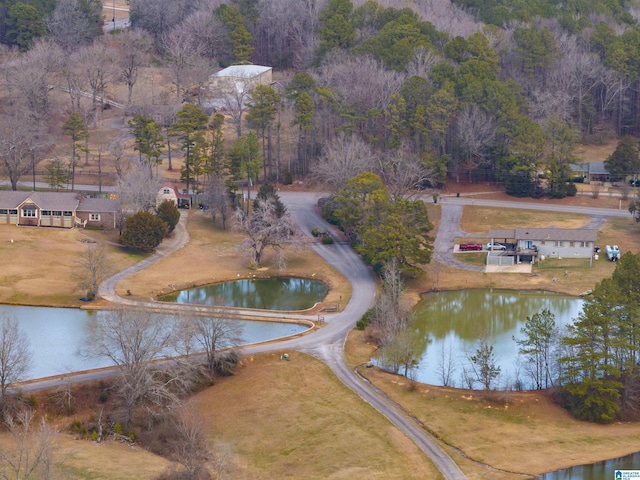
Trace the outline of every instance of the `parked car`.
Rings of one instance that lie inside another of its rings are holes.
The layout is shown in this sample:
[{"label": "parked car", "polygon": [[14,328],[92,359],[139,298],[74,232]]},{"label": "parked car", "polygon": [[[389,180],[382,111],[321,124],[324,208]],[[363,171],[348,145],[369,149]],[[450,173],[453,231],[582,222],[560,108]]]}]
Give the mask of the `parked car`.
[{"label": "parked car", "polygon": [[507,248],[506,245],[503,244],[498,242],[492,242],[494,243],[489,242],[488,244],[487,242],[486,249],[489,250],[504,250]]},{"label": "parked car", "polygon": [[470,242],[468,243],[464,243],[459,245],[459,250],[462,251],[476,251],[481,250],[483,249],[482,245],[477,243]]}]

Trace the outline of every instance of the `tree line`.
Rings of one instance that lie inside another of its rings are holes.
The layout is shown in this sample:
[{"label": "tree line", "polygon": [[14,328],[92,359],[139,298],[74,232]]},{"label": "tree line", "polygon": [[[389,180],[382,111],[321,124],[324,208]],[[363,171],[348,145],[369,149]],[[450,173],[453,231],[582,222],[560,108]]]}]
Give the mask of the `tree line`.
[{"label": "tree line", "polygon": [[[154,118],[160,130],[169,128],[176,118],[176,109],[161,112],[155,103],[202,102],[201,91],[210,73],[221,66],[250,62],[273,65],[284,73],[279,85],[261,86],[252,96],[252,110],[245,115],[249,92],[243,91],[227,99],[227,118],[241,138],[245,124],[260,139],[263,175],[272,181],[311,174],[330,145],[341,135],[349,141],[366,143],[377,158],[414,157],[435,172],[421,186],[441,187],[448,179],[503,182],[510,195],[561,197],[574,194],[572,166],[577,142],[638,134],[637,91],[638,12],[632,6],[616,2],[572,2],[570,7],[541,1],[514,8],[506,2],[452,2],[430,8],[381,5],[371,0],[354,5],[348,0],[312,2],[240,0],[228,3],[155,0],[130,2],[132,30],[118,34],[108,41],[88,28],[96,23],[93,3],[82,0],[28,3],[48,20],[43,35],[31,35],[22,54],[6,48],[2,63],[12,107],[5,110],[8,125],[24,124],[19,137],[12,141],[8,126],[4,151],[0,148],[8,176],[24,174],[52,142],[42,121],[50,114],[50,85],[57,85],[69,92],[70,108],[95,127],[105,96],[117,82],[127,86],[127,105],[132,103],[133,90],[152,60],[170,74],[173,94],[151,99],[151,105],[136,105],[135,111]],[[64,11],[67,30],[57,31],[52,18]],[[293,142],[291,158],[281,158],[280,141]],[[22,31],[36,21],[27,16],[19,21]],[[90,92],[91,104],[83,107],[82,92]],[[196,141],[194,159],[203,156]],[[86,29],[70,21],[81,18]],[[159,151],[151,147],[141,158]],[[6,11],[23,4],[5,4]]]}]

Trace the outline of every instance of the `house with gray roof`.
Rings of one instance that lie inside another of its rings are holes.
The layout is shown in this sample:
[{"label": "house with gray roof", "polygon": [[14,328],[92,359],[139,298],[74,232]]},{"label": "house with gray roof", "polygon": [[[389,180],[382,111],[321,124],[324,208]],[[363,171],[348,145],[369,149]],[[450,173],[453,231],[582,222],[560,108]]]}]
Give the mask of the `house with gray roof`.
[{"label": "house with gray roof", "polygon": [[0,191],[0,225],[8,225],[69,228],[90,226],[100,228],[116,228],[116,215],[119,209],[119,202],[114,198],[89,198],[80,193],[66,192],[38,192]]},{"label": "house with gray roof", "polygon": [[492,242],[502,242],[516,246],[513,248],[498,252],[489,252],[489,256],[502,256],[513,257],[516,263],[523,261],[531,262],[545,258],[592,258],[597,237],[597,230],[589,228],[569,229],[551,227],[549,228],[526,228],[504,229],[492,229],[489,233]]},{"label": "house with gray roof", "polygon": [[573,164],[572,163],[571,168],[574,174],[582,176],[585,182],[586,183],[603,182],[610,182],[611,176],[603,161],[591,161],[593,162],[588,162]]}]

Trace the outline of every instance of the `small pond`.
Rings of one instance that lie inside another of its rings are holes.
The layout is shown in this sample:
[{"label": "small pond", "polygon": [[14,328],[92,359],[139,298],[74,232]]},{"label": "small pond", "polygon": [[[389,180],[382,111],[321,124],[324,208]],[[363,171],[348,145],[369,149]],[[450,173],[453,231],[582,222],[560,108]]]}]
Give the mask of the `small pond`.
[{"label": "small pond", "polygon": [[[444,359],[451,367],[449,386],[467,387],[463,380],[463,367],[469,363],[467,357],[475,353],[479,336],[486,332],[490,345],[493,345],[496,364],[502,369],[496,386],[512,385],[516,379],[516,362],[518,358],[518,347],[512,337],[522,338],[520,331],[527,317],[547,308],[555,315],[556,325],[560,327],[571,323],[582,310],[583,300],[576,297],[537,291],[516,291],[492,289],[471,289],[427,294],[415,309],[416,319],[413,328],[414,338],[422,352],[416,374],[416,381],[436,385],[444,385],[440,366]],[[525,388],[531,388],[522,364],[518,376]]]},{"label": "small pond", "polygon": [[537,478],[540,480],[615,480],[615,474],[616,470],[640,470],[640,452],[623,457],[616,458],[588,465],[577,466],[548,473]]},{"label": "small pond", "polygon": [[323,282],[309,279],[284,277],[273,277],[275,278],[246,279],[202,286],[176,292],[160,297],[161,301],[189,304],[198,304],[271,310],[288,311],[306,310],[325,298],[328,288]]},{"label": "small pond", "polygon": [[[102,315],[106,312],[96,312],[77,309],[16,306],[0,305],[0,315],[12,316],[18,320],[21,330],[28,336],[33,358],[32,369],[28,372],[27,379],[39,378],[95,368],[108,366],[112,363],[105,359],[86,358],[79,356],[77,352],[84,343],[92,316]],[[286,323],[235,320],[242,326],[242,331],[240,344],[246,344],[269,340],[301,332],[308,328],[301,325]]]}]

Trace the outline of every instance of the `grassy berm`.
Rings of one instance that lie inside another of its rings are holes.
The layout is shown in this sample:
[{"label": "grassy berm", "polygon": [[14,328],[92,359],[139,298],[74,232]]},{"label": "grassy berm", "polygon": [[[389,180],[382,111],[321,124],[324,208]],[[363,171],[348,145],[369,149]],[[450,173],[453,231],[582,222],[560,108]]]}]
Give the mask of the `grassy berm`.
[{"label": "grassy berm", "polygon": [[[222,443],[230,452],[231,478],[390,479],[441,478],[431,463],[399,431],[347,389],[335,377],[326,365],[308,356],[290,351],[290,362],[280,360],[280,351],[244,359],[236,375],[222,380],[188,399],[201,413],[209,433],[208,440],[215,451]],[[402,406],[438,438],[470,479],[499,479],[522,478],[558,468],[609,458],[640,450],[640,431],[637,424],[595,425],[574,420],[564,410],[551,402],[546,392],[490,394],[422,385],[370,368],[359,370]],[[236,232],[223,232],[211,226],[210,219],[200,212],[190,212],[188,226],[192,241],[186,248],[118,284],[120,294],[129,290],[140,299],[176,288],[255,275],[275,274],[306,275],[327,280],[332,288],[327,304],[349,296],[350,290],[344,279],[310,252],[292,252],[291,261],[282,273],[268,260],[263,271],[250,271],[234,247],[238,239]],[[100,241],[117,239],[104,233],[0,227],[0,260],[12,265],[11,275],[3,275],[0,302],[61,305],[73,305],[81,293],[74,278],[73,258],[85,247],[84,238]],[[112,441],[98,445],[62,432],[59,442],[59,456],[70,479],[156,478],[169,464],[168,460],[145,451],[144,445],[129,447]],[[540,275],[493,276],[481,273],[463,275],[447,267],[429,265],[425,276],[408,283],[416,299],[438,281],[440,288],[486,287],[517,284],[518,288],[550,288],[577,294],[611,273],[613,265],[602,260],[594,269],[562,267],[561,274],[539,271]],[[638,251],[640,234],[637,225],[625,219],[610,221],[599,227],[599,242],[616,241],[624,250]],[[100,412],[99,389],[77,398],[76,413],[72,416],[49,414],[49,418],[64,432],[74,419],[86,421]],[[353,332],[347,344],[347,360],[354,366],[366,362],[374,349],[360,332]],[[470,219],[486,214],[469,206],[463,217],[462,228],[482,239],[486,233]],[[116,271],[140,259],[114,247],[109,252],[110,263]],[[579,226],[587,220],[538,217],[530,211],[524,221]],[[37,252],[38,263],[12,261],[27,258]],[[432,217],[437,224],[439,206],[431,205]],[[516,220],[499,217],[496,227]],[[44,414],[43,399],[37,403]],[[0,434],[0,443],[8,439]]]}]

